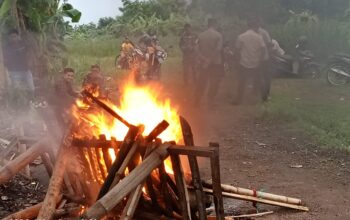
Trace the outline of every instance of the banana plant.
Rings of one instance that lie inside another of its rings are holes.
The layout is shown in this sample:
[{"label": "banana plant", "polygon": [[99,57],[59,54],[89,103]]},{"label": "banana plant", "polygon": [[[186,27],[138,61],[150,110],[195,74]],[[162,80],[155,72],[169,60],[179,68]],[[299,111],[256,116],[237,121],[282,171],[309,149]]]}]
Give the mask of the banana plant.
[{"label": "banana plant", "polygon": [[[29,41],[33,51],[34,60],[33,62],[38,64],[42,69],[35,72],[47,73],[51,71],[47,68],[50,66],[51,59],[61,59],[62,55],[62,48],[64,50],[63,37],[66,33],[66,29],[68,24],[63,18],[69,18],[71,22],[79,22],[82,13],[76,9],[70,4],[57,0],[0,0],[0,29],[17,28],[22,34],[26,41]],[[44,68],[42,68],[42,63],[46,64]]]}]

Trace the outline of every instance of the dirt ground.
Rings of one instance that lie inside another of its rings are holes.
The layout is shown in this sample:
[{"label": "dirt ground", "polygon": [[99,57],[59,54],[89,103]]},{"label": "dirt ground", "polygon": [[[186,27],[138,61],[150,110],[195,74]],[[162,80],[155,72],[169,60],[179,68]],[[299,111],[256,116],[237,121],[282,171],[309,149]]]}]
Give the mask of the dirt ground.
[{"label": "dirt ground", "polygon": [[[312,210],[308,213],[298,212],[271,206],[258,205],[258,209],[265,210],[274,210],[274,214],[260,219],[271,219],[316,220],[350,219],[350,156],[344,152],[321,148],[316,145],[300,131],[288,129],[286,125],[271,121],[264,121],[256,117],[256,105],[246,104],[242,106],[230,106],[230,86],[226,81],[214,107],[208,108],[205,104],[195,108],[191,103],[190,88],[182,88],[180,93],[171,91],[180,91],[174,87],[168,92],[180,99],[180,111],[189,121],[194,132],[196,144],[202,146],[207,146],[209,142],[218,142],[220,146],[221,168],[221,177],[223,183],[241,187],[254,189],[287,196],[299,198]],[[254,208],[251,203],[228,199],[225,199],[225,210],[229,213],[236,213],[248,207]],[[208,164],[203,161],[202,166],[204,173],[208,173]],[[302,168],[292,168],[294,166]]]}]

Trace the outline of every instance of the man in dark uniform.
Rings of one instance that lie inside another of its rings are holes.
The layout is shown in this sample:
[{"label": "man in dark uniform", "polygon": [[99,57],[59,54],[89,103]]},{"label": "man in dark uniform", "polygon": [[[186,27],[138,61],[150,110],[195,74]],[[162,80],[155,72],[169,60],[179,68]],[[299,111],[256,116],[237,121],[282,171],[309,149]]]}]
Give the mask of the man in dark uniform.
[{"label": "man in dark uniform", "polygon": [[183,76],[184,84],[187,85],[189,80],[193,83],[197,82],[196,81],[196,74],[195,69],[196,59],[195,61],[196,56],[195,51],[197,40],[198,39],[196,34],[194,33],[190,24],[185,24],[183,33],[182,34],[179,45],[182,52],[183,64]]},{"label": "man in dark uniform", "polygon": [[208,19],[208,29],[200,34],[198,38],[198,42],[197,53],[199,60],[199,71],[198,82],[197,87],[195,93],[195,105],[199,105],[202,97],[205,93],[208,86],[207,101],[208,106],[212,105],[215,97],[217,94],[220,83],[223,76],[222,59],[223,38],[222,34],[217,31],[216,28],[217,23],[215,19]]}]

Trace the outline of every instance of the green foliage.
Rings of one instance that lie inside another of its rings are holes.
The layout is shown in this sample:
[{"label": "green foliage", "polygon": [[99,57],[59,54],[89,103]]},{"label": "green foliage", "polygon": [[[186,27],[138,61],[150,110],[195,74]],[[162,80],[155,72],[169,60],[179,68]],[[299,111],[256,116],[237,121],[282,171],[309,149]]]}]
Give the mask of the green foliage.
[{"label": "green foliage", "polygon": [[280,42],[281,46],[289,53],[293,53],[297,39],[301,36],[307,36],[310,49],[314,52],[316,56],[322,59],[327,59],[332,54],[338,52],[350,52],[350,23],[333,19],[319,19],[316,15],[309,12],[303,12],[298,14],[293,13],[288,21],[284,24],[273,25],[269,26],[271,35]]}]

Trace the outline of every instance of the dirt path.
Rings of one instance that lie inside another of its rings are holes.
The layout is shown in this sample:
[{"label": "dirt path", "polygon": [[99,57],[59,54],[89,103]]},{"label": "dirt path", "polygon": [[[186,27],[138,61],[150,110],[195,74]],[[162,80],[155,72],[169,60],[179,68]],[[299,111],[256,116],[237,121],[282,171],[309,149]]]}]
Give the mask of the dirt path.
[{"label": "dirt path", "polygon": [[[180,112],[189,120],[193,128],[197,145],[205,146],[210,142],[220,142],[221,168],[222,182],[228,184],[294,197],[301,198],[312,210],[308,213],[296,212],[274,207],[260,205],[259,208],[276,211],[276,213],[262,219],[308,219],[323,220],[342,219],[346,220],[350,218],[350,156],[341,152],[318,148],[298,131],[288,130],[285,125],[258,120],[255,116],[256,106],[250,105],[236,107],[229,104],[229,94],[223,94],[218,98],[217,105],[212,109],[207,109],[204,105],[196,109],[191,105],[190,92],[186,89],[182,88],[180,94],[175,95],[181,104]],[[233,213],[248,207],[252,207],[250,203],[233,200],[225,200],[226,209]],[[302,165],[302,168],[290,168],[294,165]]]}]

